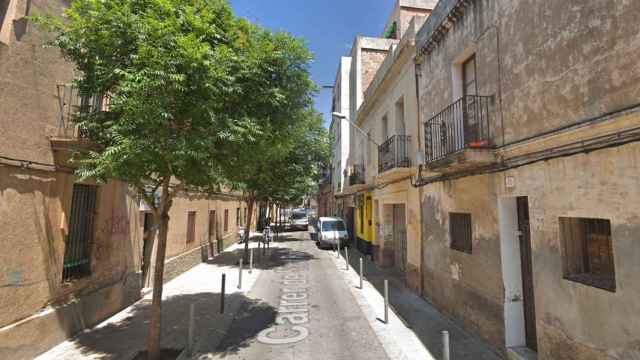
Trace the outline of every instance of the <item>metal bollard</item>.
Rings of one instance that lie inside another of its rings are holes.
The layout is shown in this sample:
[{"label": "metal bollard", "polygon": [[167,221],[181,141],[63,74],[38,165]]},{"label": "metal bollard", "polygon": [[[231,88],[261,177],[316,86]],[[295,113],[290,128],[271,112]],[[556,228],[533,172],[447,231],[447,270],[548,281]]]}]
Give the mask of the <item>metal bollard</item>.
[{"label": "metal bollard", "polygon": [[223,314],[224,313],[225,301],[225,288],[226,278],[226,274],[222,274],[221,290],[220,309],[220,314]]},{"label": "metal bollard", "polygon": [[188,335],[188,353],[193,356],[194,350],[194,339],[195,325],[194,321],[195,313],[195,304],[190,304],[189,322]]},{"label": "metal bollard", "polygon": [[345,246],[345,270],[349,271],[349,261],[348,248],[349,247]]},{"label": "metal bollard", "polygon": [[443,348],[442,352],[443,356],[442,359],[445,360],[450,360],[450,347],[449,336],[449,332],[445,330],[446,331],[442,331],[442,338]]},{"label": "metal bollard", "polygon": [[384,280],[384,320],[385,324],[388,324],[388,309],[389,305],[388,284],[388,280]]},{"label": "metal bollard", "polygon": [[243,264],[243,260],[241,257],[239,264],[239,266],[238,271],[239,269],[238,278],[238,289],[241,289],[242,287],[242,278]]},{"label": "metal bollard", "polygon": [[251,247],[250,252],[250,261],[249,274],[253,273],[252,272],[253,264],[253,250]]},{"label": "metal bollard", "polygon": [[359,264],[360,283],[360,285],[359,283],[361,291],[363,288],[363,261],[362,257],[360,257]]}]

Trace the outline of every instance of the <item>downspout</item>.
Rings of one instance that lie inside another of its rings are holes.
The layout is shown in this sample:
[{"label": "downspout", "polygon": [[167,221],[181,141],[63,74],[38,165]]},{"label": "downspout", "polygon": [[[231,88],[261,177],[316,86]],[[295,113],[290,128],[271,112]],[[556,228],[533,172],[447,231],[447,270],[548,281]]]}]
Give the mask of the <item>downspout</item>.
[{"label": "downspout", "polygon": [[[420,263],[419,267],[420,271],[420,296],[424,297],[424,247],[423,220],[423,208],[422,204],[423,200],[423,187],[418,187],[419,195],[419,218],[420,226],[419,224],[420,234]],[[421,121],[420,98],[420,83],[419,78],[422,76],[419,62],[415,62],[414,74],[415,80],[416,103],[417,107],[417,129],[418,133],[417,135],[418,151],[421,151],[422,146],[420,132]],[[422,163],[417,165],[421,167]]]}]

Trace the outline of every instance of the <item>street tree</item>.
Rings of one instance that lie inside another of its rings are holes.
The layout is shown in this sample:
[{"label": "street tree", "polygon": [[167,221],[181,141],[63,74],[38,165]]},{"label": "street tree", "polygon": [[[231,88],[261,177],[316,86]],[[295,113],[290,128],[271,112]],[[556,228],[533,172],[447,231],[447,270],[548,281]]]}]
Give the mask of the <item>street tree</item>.
[{"label": "street tree", "polygon": [[[262,97],[286,106],[300,101],[307,103],[309,98],[293,99],[301,93],[277,91],[269,86],[271,82],[296,84],[295,75],[281,68],[298,65],[282,57],[262,52],[287,50],[275,47],[279,40],[262,34],[256,27],[236,18],[225,0],[75,0],[61,18],[43,17],[35,19],[54,33],[52,45],[60,48],[64,57],[74,63],[78,72],[76,85],[83,96],[106,95],[108,106],[98,111],[84,112],[74,120],[90,134],[95,149],[76,158],[78,176],[103,181],[115,178],[129,183],[149,205],[153,214],[157,239],[150,327],[148,341],[148,359],[158,359],[160,354],[161,310],[164,266],[171,204],[177,193],[196,189],[217,187],[223,177],[221,161],[228,152],[225,148],[244,149],[243,143],[259,134],[258,130],[268,128],[265,122],[283,118],[282,114],[268,116],[249,116],[255,109],[235,106],[248,97]],[[252,106],[260,107],[260,101],[254,101]],[[272,47],[259,47],[270,42]],[[145,262],[149,264],[150,251]]]},{"label": "street tree", "polygon": [[[241,134],[243,140],[221,149],[227,161],[222,165],[222,171],[231,189],[243,192],[248,209],[248,217],[244,235],[245,251],[243,256],[248,257],[249,236],[254,206],[259,201],[268,201],[276,196],[276,192],[284,194],[283,186],[292,189],[302,183],[307,183],[306,177],[313,172],[297,171],[293,170],[308,169],[306,162],[311,159],[302,156],[326,141],[320,118],[312,109],[313,99],[316,87],[309,75],[309,66],[312,56],[303,41],[283,32],[274,33],[244,22],[247,36],[244,40],[248,44],[245,56],[246,62],[242,72],[236,75],[240,82],[253,84],[249,94],[237,103],[229,104],[237,111],[241,111],[248,120],[249,128],[242,128]],[[302,141],[307,142],[307,147],[300,146]],[[301,155],[294,156],[296,151]]]}]

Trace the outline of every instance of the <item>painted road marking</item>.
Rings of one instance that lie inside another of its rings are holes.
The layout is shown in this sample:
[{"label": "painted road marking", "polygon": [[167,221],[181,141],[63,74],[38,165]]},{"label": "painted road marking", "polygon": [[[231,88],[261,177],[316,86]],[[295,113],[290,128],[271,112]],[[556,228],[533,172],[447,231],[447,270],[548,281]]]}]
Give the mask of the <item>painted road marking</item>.
[{"label": "painted road marking", "polygon": [[282,345],[296,343],[305,339],[309,334],[309,330],[304,325],[309,323],[308,283],[307,274],[309,269],[307,264],[301,262],[304,257],[295,253],[291,253],[281,257],[286,263],[282,268],[275,270],[275,272],[282,275],[282,283],[281,295],[279,299],[278,314],[276,318],[276,325],[270,327],[260,332],[257,337],[258,342],[270,345]]}]

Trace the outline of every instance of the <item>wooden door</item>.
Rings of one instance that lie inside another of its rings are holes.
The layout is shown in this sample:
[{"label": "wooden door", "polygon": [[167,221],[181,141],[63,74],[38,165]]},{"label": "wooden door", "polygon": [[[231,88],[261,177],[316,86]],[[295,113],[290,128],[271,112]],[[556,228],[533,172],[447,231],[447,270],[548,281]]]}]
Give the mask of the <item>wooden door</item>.
[{"label": "wooden door", "polygon": [[216,210],[209,210],[208,231],[208,238],[211,255],[215,255],[217,246],[214,245],[217,243],[217,229]]},{"label": "wooden door", "polygon": [[405,208],[404,204],[393,205],[393,232],[395,255],[395,264],[398,270],[403,272],[406,271],[407,255],[406,223]]},{"label": "wooden door", "polygon": [[520,243],[521,262],[523,297],[526,343],[527,347],[533,350],[537,350],[536,318],[535,311],[534,288],[532,265],[532,251],[529,221],[529,209],[527,197],[517,197],[518,226]]}]

